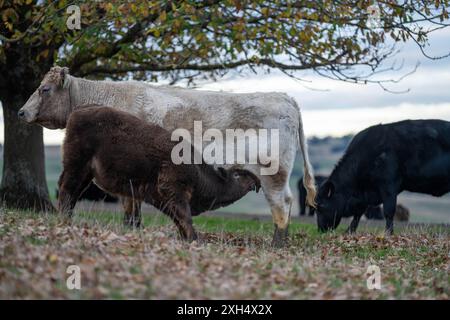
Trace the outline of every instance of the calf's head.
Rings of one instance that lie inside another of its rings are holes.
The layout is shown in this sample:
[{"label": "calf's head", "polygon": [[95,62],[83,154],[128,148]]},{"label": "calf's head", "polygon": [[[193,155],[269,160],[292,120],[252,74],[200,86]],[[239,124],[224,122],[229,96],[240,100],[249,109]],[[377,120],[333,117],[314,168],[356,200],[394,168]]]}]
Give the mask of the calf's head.
[{"label": "calf's head", "polygon": [[40,85],[34,93],[30,97],[23,107],[18,112],[19,118],[28,123],[36,123],[50,129],[64,128],[66,125],[67,119],[71,111],[69,86],[70,84],[70,77],[68,68],[56,66],[50,69],[50,70],[44,77]]},{"label": "calf's head", "polygon": [[226,200],[234,201],[241,198],[249,192],[254,190],[258,192],[261,186],[260,181],[254,174],[249,171],[240,169],[232,169],[226,170],[220,167],[218,169],[220,174],[225,181],[227,188],[226,194],[222,195]]},{"label": "calf's head", "polygon": [[320,186],[318,195],[316,200],[317,202],[317,222],[319,231],[323,232],[336,229],[340,222],[342,217],[346,217],[361,213],[367,207],[363,201],[356,197],[345,187],[337,188],[335,183],[329,179]]}]

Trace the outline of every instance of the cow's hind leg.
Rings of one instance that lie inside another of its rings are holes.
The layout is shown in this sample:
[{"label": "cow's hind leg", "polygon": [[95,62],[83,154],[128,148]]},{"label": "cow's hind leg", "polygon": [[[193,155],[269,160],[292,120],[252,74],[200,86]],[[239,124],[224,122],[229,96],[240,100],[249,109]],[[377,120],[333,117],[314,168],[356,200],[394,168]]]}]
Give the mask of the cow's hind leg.
[{"label": "cow's hind leg", "polygon": [[290,212],[292,204],[292,195],[288,183],[288,175],[279,172],[273,176],[263,176],[262,185],[266,198],[270,206],[273,220],[275,228],[273,237],[272,246],[277,247],[283,247],[286,243],[288,236],[288,227],[290,219]]},{"label": "cow's hind leg", "polygon": [[122,204],[124,208],[124,222],[123,220],[124,225],[135,228],[139,228],[141,225],[141,201],[139,200],[134,199],[130,198],[122,198]]}]

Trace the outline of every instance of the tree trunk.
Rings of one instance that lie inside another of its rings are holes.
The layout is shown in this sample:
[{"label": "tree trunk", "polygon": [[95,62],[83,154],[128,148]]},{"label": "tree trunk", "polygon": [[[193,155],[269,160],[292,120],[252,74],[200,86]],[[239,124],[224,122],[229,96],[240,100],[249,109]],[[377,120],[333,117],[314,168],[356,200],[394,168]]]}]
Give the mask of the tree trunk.
[{"label": "tree trunk", "polygon": [[0,190],[0,200],[5,207],[19,209],[27,209],[37,211],[54,211],[54,208],[50,200],[46,181],[43,136],[43,128],[37,125],[29,125],[24,123],[18,119],[17,112],[23,105],[28,97],[13,96],[13,102],[9,99],[2,101],[3,105],[4,123],[5,132],[3,172]]}]

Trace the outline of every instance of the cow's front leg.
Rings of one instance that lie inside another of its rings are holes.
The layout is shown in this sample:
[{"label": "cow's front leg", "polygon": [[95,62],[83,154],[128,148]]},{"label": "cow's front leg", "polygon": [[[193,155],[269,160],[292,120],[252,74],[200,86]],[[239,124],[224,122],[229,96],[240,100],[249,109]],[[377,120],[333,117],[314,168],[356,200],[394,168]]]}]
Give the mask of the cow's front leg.
[{"label": "cow's front leg", "polygon": [[349,226],[346,231],[347,234],[351,234],[355,233],[356,230],[358,226],[362,215],[361,215],[357,214],[359,215],[354,215],[352,220]]},{"label": "cow's front leg", "polygon": [[130,198],[121,198],[124,209],[124,220],[123,222],[125,226],[133,227],[138,229],[141,225],[141,201],[139,200],[134,199]]}]

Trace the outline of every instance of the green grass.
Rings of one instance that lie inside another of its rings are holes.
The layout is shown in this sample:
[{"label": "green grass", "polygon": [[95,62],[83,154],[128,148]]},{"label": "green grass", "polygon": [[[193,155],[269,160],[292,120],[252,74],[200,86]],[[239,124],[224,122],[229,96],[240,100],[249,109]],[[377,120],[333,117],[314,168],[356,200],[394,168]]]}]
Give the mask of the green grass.
[{"label": "green grass", "polygon": [[[237,219],[221,217],[205,216],[195,216],[193,220],[195,227],[206,232],[229,232],[241,234],[267,234],[273,232],[274,224],[269,221],[265,221],[241,219]],[[107,225],[120,225],[122,221],[122,214],[113,212],[88,212],[77,212],[74,217],[75,221],[79,222],[99,223]],[[152,227],[172,225],[172,221],[167,217],[159,213],[152,214],[143,214],[143,227]],[[296,222],[292,222],[289,227],[291,233],[305,232],[309,235],[317,234],[315,225]]]}]

